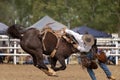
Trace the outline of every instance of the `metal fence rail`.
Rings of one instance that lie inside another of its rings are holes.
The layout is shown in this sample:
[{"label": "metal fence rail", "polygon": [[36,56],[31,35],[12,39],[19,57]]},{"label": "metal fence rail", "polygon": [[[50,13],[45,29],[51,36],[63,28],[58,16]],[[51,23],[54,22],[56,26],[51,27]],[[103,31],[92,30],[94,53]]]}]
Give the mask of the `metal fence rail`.
[{"label": "metal fence rail", "polygon": [[[4,34],[5,38],[6,39],[1,38],[3,39],[0,39],[0,42],[5,41],[7,42],[7,46],[5,47],[0,46],[0,49],[7,49],[8,51],[9,52],[0,54],[0,56],[13,56],[13,63],[16,64],[17,64],[17,60],[16,62],[17,58],[17,56],[28,56],[29,54],[23,52],[19,53],[17,53],[17,50],[22,50],[19,44],[19,40],[17,39],[10,39],[6,36]],[[10,53],[10,49],[13,49],[14,52],[12,53]],[[9,43],[12,43],[13,46],[9,46],[12,45]],[[0,37],[1,37],[1,36],[0,35]]]},{"label": "metal fence rail", "polygon": [[[17,39],[11,39],[7,38],[5,39],[1,38],[0,41],[0,42],[5,41],[7,41],[8,47],[4,47],[0,46],[0,49],[6,49],[11,50],[9,49],[14,49],[14,53],[10,54],[10,52],[6,53],[4,53],[0,54],[0,55],[9,56],[13,56],[14,57],[13,61],[15,65],[16,63],[16,57],[19,56],[26,56],[30,55],[26,53],[24,55],[24,52],[21,52],[19,55],[17,52],[18,49],[22,49],[21,48],[19,45],[19,40]],[[116,45],[114,46],[98,46],[99,49],[114,49],[115,51],[115,53],[113,54],[111,54],[109,55],[116,56],[116,65],[118,65],[119,55],[120,57],[119,50],[120,52],[120,47],[118,42],[120,42],[120,39],[119,38],[115,39],[111,38],[97,38],[97,44],[102,44],[106,45],[111,44],[112,41],[112,44]],[[10,43],[11,41],[13,44],[13,45],[11,48]]]}]

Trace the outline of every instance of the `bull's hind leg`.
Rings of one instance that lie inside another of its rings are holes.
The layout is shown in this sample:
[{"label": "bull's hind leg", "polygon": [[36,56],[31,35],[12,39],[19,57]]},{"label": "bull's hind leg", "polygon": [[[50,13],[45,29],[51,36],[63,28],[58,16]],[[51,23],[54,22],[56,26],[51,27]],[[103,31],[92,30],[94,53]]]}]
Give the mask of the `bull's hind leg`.
[{"label": "bull's hind leg", "polygon": [[47,67],[44,62],[43,59],[44,61],[43,54],[42,53],[38,51],[36,55],[37,63],[36,67],[40,69],[48,75],[51,76],[56,76],[56,72],[52,70],[52,69]]}]

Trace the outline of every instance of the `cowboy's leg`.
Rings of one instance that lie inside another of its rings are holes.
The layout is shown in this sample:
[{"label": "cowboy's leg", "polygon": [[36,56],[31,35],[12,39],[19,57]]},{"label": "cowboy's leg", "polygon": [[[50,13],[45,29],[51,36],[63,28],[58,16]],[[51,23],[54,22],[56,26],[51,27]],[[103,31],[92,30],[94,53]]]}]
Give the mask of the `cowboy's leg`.
[{"label": "cowboy's leg", "polygon": [[[95,76],[95,74],[93,70],[89,68],[87,68],[87,72],[88,72],[90,77],[91,77],[92,80],[97,80]],[[91,59],[92,59],[93,56],[92,56],[91,52],[88,52],[87,55],[88,58]]]},{"label": "cowboy's leg", "polygon": [[114,76],[113,77],[110,71],[105,63],[99,63],[100,66],[103,70],[108,78],[108,79],[112,80],[116,80]]},{"label": "cowboy's leg", "polygon": [[87,72],[88,72],[90,77],[91,77],[92,80],[97,80],[95,76],[95,74],[92,69],[88,68],[87,67]]},{"label": "cowboy's leg", "polygon": [[99,66],[102,68],[108,78],[109,77],[112,75],[106,64],[104,63],[99,62]]}]

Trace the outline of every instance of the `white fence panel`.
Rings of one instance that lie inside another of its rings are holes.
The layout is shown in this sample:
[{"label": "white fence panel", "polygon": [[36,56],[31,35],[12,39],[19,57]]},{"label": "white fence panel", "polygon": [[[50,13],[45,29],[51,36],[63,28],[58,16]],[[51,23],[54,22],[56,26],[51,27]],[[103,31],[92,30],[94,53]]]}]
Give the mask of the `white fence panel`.
[{"label": "white fence panel", "polygon": [[108,46],[102,46],[97,48],[104,49],[114,49],[115,50],[115,54],[111,54],[109,55],[116,56],[116,65],[118,65],[118,59],[119,61],[118,57],[120,56],[119,51],[120,53],[120,45],[119,47],[120,38],[97,38],[98,43],[96,44],[103,43],[105,45],[109,45],[114,44],[115,46],[114,47]]},{"label": "white fence panel", "polygon": [[[120,42],[120,38],[97,38],[97,43],[98,45],[102,45],[103,46],[98,46],[99,49],[114,49],[115,50],[115,54],[111,54],[109,55],[116,56],[116,65],[118,65],[118,57],[120,56],[119,51],[120,51],[120,47],[118,42]],[[16,56],[27,56],[30,54],[22,54],[24,53],[18,54],[17,51],[19,49],[21,49],[21,47],[16,45],[20,42],[19,41],[18,39],[10,39],[6,36],[1,36],[0,34],[1,39],[0,37],[0,42],[3,41],[7,41],[8,45],[8,47],[4,47],[0,46],[0,49],[10,49],[8,50],[13,49],[14,49],[14,53],[13,54],[3,53],[5,54],[0,54],[0,55],[4,55],[8,56],[6,55],[13,56],[14,56],[14,60],[13,61],[15,65],[16,63]],[[10,47],[10,46],[9,42],[13,42],[14,46],[13,44],[13,47]],[[107,45],[113,45],[113,44],[116,46],[104,46]]]},{"label": "white fence panel", "polygon": [[[19,44],[19,40],[17,39],[9,39],[8,37],[4,35],[0,35],[1,38],[2,36],[2,39],[0,39],[0,42],[5,41],[6,41],[7,45],[8,46],[4,47],[0,46],[0,49],[7,49],[8,51],[9,52],[5,53],[0,54],[0,55],[9,56],[13,56],[13,63],[16,64],[17,64],[17,63],[16,59],[17,61],[17,56],[28,56],[30,54],[23,54],[23,52],[20,53],[22,54],[18,54],[17,51],[18,50],[22,49],[21,48]],[[13,54],[10,53],[10,49],[14,49],[14,50]],[[11,42],[13,46],[10,46],[10,42]]]}]

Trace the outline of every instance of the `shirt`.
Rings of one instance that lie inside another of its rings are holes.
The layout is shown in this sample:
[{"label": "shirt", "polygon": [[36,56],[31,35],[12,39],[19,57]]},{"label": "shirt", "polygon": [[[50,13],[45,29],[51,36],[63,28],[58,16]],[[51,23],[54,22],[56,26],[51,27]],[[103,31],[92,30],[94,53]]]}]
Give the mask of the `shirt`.
[{"label": "shirt", "polygon": [[91,46],[89,46],[85,45],[85,44],[82,38],[83,35],[81,35],[71,30],[67,29],[65,31],[66,33],[71,35],[75,37],[74,38],[78,41],[79,46],[76,48],[81,52],[89,52],[89,51],[91,48]]}]

